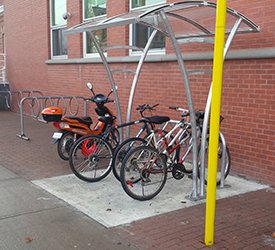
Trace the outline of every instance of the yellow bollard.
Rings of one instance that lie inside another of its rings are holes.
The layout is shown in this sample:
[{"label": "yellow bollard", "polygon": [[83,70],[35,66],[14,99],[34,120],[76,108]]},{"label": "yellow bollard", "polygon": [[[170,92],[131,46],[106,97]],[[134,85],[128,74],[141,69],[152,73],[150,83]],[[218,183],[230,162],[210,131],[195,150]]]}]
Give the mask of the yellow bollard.
[{"label": "yellow bollard", "polygon": [[217,0],[216,18],[215,37],[214,53],[212,89],[212,98],[210,118],[210,133],[209,144],[208,167],[208,172],[206,206],[205,229],[205,245],[210,246],[214,244],[214,223],[215,219],[216,199],[216,184],[217,162],[218,150],[219,130],[221,98],[222,86],[223,65],[224,57],[223,59],[224,47],[225,30],[226,18],[226,0]]}]

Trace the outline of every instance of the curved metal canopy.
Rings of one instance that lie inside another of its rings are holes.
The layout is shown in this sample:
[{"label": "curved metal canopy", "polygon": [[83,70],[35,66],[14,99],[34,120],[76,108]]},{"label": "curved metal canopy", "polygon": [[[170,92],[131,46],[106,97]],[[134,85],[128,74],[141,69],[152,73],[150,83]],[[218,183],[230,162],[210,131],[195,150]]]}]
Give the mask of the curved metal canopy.
[{"label": "curved metal canopy", "polygon": [[[127,114],[127,121],[130,122],[134,94],[142,66],[144,62],[157,31],[164,33],[170,40],[177,59],[186,92],[186,96],[191,117],[192,136],[193,146],[193,155],[198,155],[197,148],[197,136],[195,114],[191,91],[189,84],[188,75],[180,49],[179,44],[183,42],[211,42],[211,37],[215,35],[216,15],[217,4],[205,1],[184,1],[175,3],[162,5],[150,9],[146,11],[139,10],[113,17],[88,21],[77,25],[67,29],[66,34],[89,32],[94,43],[101,58],[111,85],[114,90],[114,97],[116,105],[119,125],[122,123],[119,99],[116,91],[114,79],[106,57],[103,51],[108,48],[102,48],[99,44],[93,31],[119,26],[139,23],[154,29],[148,40],[144,48],[140,48],[142,52],[133,80],[129,98]],[[234,37],[238,33],[244,33],[259,32],[260,28],[256,24],[246,17],[233,9],[227,7],[226,26],[227,39],[224,49],[224,58],[225,58]],[[204,181],[204,165],[206,138],[211,100],[211,86],[210,89],[205,110],[205,116],[203,126],[203,131],[201,137],[200,164],[200,185],[201,187],[200,196],[203,197],[205,192]],[[192,191],[190,197],[196,200],[198,194],[197,189],[198,179],[193,177],[192,184]],[[198,166],[197,157],[193,157],[193,176],[198,176]],[[113,48],[133,48],[133,46],[123,45],[125,46],[113,46]],[[223,149],[226,147],[224,142]]]},{"label": "curved metal canopy", "polygon": [[[156,7],[150,9],[145,12],[144,10],[137,10],[124,14],[108,18],[98,20],[94,20],[82,23],[67,29],[67,34],[80,33],[80,32],[93,31],[118,26],[139,23],[152,27],[168,35],[168,31],[159,15],[162,10],[166,15],[173,28],[173,22],[179,28],[174,31],[176,36],[184,38],[207,36],[213,36],[215,33],[215,23],[216,3],[204,1],[184,1],[170,4],[166,4]],[[231,8],[227,8],[227,23],[226,32],[229,33],[237,19],[242,19],[242,23],[237,32],[238,33],[258,32],[259,28],[256,24],[242,14]]]}]

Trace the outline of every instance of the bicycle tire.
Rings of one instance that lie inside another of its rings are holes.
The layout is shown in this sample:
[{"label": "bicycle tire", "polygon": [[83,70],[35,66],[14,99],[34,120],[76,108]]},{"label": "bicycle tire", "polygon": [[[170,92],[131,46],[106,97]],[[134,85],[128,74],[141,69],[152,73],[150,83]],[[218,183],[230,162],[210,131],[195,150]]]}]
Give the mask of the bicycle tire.
[{"label": "bicycle tire", "polygon": [[125,157],[130,150],[137,146],[144,145],[146,144],[146,140],[145,140],[141,138],[133,137],[134,138],[130,138],[121,143],[115,150],[113,155],[112,168],[113,173],[115,177],[119,182],[120,180],[120,173],[122,162]]},{"label": "bicycle tire", "polygon": [[118,130],[118,129],[115,128],[111,130],[107,138],[107,140],[114,150],[115,149],[116,149],[120,142],[120,134]]},{"label": "bicycle tire", "polygon": [[73,173],[80,179],[87,182],[95,182],[99,181],[104,178],[110,173],[112,164],[113,151],[111,145],[105,140],[101,136],[95,135],[89,135],[82,137],[76,141],[71,149],[70,154],[69,161],[70,167]]},{"label": "bicycle tire", "polygon": [[[121,178],[121,183],[124,190],[128,195],[134,199],[141,201],[149,200],[155,197],[163,188],[166,182],[167,178],[167,170],[166,163],[156,149],[150,146],[142,146],[135,148],[128,153],[122,163],[120,176]],[[160,178],[159,182],[156,180]],[[152,186],[156,184],[155,188]]]}]

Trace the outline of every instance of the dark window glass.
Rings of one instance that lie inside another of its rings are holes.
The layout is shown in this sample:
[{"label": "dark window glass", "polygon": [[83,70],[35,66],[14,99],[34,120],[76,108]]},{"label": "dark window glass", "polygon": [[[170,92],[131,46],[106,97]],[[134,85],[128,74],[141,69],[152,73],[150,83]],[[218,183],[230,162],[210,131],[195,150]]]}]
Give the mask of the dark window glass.
[{"label": "dark window glass", "polygon": [[[133,27],[133,45],[135,46],[144,48],[153,30],[153,29],[140,24],[134,24]],[[162,33],[158,32],[155,37],[151,45],[150,49],[164,49],[165,47],[165,37]]]},{"label": "dark window glass", "polygon": [[64,35],[65,28],[61,29],[57,29],[52,31],[52,52],[53,56],[67,55],[67,39],[66,35]]}]

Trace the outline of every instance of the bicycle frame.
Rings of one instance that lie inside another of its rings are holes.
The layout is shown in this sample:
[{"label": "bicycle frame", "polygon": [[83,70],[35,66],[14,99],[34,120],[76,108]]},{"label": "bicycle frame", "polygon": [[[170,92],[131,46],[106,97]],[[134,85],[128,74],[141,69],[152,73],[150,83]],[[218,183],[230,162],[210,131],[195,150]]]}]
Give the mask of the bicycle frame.
[{"label": "bicycle frame", "polygon": [[[185,120],[178,121],[174,120],[171,120],[164,125],[162,130],[151,130],[150,134],[147,138],[147,145],[153,144],[155,148],[157,148],[162,154],[166,154],[170,159],[172,161],[171,155],[182,145],[189,139],[188,147],[186,151],[183,156],[179,159],[179,152],[176,154],[178,154],[175,158],[175,159],[178,164],[182,164],[186,159],[193,147],[192,136],[191,130],[190,132],[191,125],[190,123],[185,121]],[[174,126],[167,134],[163,135],[163,129],[167,127],[169,123],[175,124]],[[177,132],[174,137],[171,137],[176,130]],[[158,132],[159,139],[156,138],[156,132]],[[168,138],[173,138],[170,142],[168,142]]]}]

